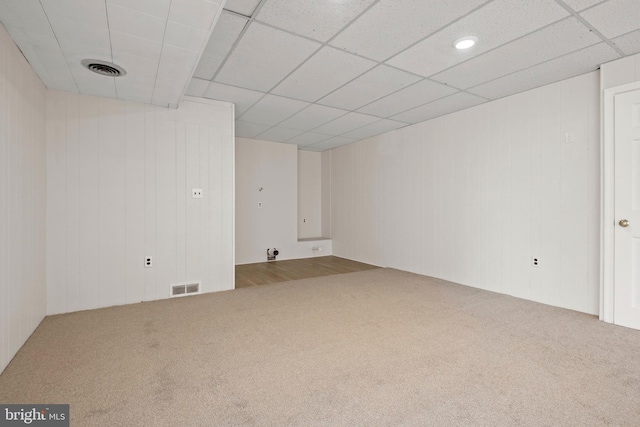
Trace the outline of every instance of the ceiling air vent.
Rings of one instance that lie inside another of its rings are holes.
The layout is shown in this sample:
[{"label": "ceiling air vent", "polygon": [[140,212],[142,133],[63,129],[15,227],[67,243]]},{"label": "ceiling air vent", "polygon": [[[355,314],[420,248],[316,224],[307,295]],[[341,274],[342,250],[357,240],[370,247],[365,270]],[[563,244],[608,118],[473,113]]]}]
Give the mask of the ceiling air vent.
[{"label": "ceiling air vent", "polygon": [[193,283],[188,283],[175,285],[171,285],[171,292],[170,297],[176,297],[189,295],[194,294],[200,294],[200,282],[195,282]]},{"label": "ceiling air vent", "polygon": [[104,76],[111,77],[115,77],[122,76],[126,75],[126,71],[121,67],[115,64],[105,61],[90,59],[86,59],[81,61],[81,63],[84,67],[93,72]]}]

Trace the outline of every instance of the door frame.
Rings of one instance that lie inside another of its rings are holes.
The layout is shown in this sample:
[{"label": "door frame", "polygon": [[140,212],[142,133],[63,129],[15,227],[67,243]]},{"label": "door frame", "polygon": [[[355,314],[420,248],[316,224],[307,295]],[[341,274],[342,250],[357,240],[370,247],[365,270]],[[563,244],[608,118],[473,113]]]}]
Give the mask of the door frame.
[{"label": "door frame", "polygon": [[600,320],[610,323],[614,323],[615,281],[615,179],[614,173],[615,161],[615,110],[614,106],[615,96],[640,89],[640,81],[605,89],[603,95],[602,133],[601,156],[601,237],[600,264],[601,268],[600,281],[600,309],[599,316]]}]

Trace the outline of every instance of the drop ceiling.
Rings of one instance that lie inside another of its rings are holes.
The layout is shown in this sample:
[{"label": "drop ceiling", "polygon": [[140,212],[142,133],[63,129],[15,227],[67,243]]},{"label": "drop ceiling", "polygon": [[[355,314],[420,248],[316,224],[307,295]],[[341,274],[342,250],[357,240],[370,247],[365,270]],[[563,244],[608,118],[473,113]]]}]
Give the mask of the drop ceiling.
[{"label": "drop ceiling", "polygon": [[[602,63],[640,52],[640,2],[634,0],[369,0],[40,0],[0,0],[0,19],[47,87],[175,107],[183,94],[232,102],[236,105],[236,136],[296,144],[304,150],[322,151],[499,98],[598,69]],[[78,64],[84,57],[112,60],[127,70],[127,76],[114,78],[91,75]],[[470,35],[477,37],[479,42],[469,50],[459,52],[451,46],[457,38]]]}]

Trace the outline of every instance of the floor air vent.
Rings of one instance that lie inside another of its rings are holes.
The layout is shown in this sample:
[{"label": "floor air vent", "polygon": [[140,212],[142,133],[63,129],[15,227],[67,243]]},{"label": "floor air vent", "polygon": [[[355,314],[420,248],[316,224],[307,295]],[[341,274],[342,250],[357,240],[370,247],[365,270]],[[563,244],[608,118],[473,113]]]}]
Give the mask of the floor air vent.
[{"label": "floor air vent", "polygon": [[195,283],[188,283],[175,285],[171,285],[171,292],[170,297],[177,297],[195,294],[200,294],[200,282]]}]

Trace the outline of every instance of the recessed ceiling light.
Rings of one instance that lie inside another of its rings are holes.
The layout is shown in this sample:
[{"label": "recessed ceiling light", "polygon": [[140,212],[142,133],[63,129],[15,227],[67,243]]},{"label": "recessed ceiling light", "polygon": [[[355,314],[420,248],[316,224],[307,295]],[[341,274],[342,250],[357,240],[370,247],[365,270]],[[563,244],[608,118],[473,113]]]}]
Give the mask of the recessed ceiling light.
[{"label": "recessed ceiling light", "polygon": [[115,77],[122,76],[126,75],[126,71],[121,67],[117,65],[110,62],[98,60],[89,59],[81,60],[81,63],[84,67],[93,72],[104,76],[111,77]]},{"label": "recessed ceiling light", "polygon": [[478,40],[477,37],[471,36],[466,36],[458,39],[453,44],[456,49],[462,50],[470,48],[475,45]]}]

